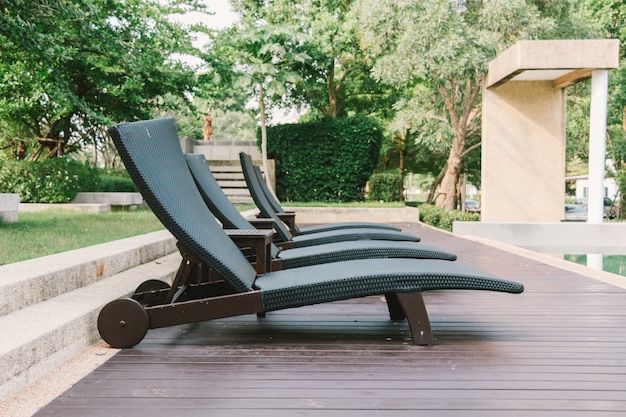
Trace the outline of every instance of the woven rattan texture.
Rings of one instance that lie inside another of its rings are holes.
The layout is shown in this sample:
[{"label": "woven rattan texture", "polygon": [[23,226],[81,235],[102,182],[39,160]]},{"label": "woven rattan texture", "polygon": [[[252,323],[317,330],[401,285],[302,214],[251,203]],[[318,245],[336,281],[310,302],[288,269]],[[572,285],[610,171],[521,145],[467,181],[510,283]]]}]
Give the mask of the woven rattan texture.
[{"label": "woven rattan texture", "polygon": [[521,284],[496,278],[477,269],[447,261],[430,260],[394,259],[390,261],[380,260],[369,260],[349,261],[304,268],[299,268],[297,274],[281,271],[257,279],[255,286],[262,290],[264,306],[268,311],[373,295],[398,292],[423,291],[437,289],[451,289],[482,290],[515,293],[520,293],[524,290]]},{"label": "woven rattan texture", "polygon": [[181,244],[208,265],[217,271],[238,291],[248,291],[251,287],[256,275],[255,271],[231,240],[223,232],[199,194],[181,150],[174,122],[171,118],[160,119],[115,125],[109,131],[129,173],[147,203],[159,219]]},{"label": "woven rattan texture", "polygon": [[456,255],[433,247],[411,242],[365,241],[354,242],[340,242],[294,249],[281,252],[278,256],[282,259],[285,268],[301,267],[324,263],[336,262],[348,260],[382,258],[422,258],[433,259],[456,260]]}]

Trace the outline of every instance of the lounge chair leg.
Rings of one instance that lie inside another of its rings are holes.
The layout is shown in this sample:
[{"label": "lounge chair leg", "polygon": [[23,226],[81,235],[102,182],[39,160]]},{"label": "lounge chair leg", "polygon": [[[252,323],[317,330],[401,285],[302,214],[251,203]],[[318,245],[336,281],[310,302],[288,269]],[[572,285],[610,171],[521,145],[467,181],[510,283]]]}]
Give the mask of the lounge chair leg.
[{"label": "lounge chair leg", "polygon": [[395,294],[403,310],[408,322],[412,336],[414,344],[423,346],[426,345],[432,345],[434,341],[428,315],[421,292],[407,292]]},{"label": "lounge chair leg", "polygon": [[385,298],[387,303],[390,319],[395,321],[404,320],[406,316],[396,294],[392,293],[386,293]]}]

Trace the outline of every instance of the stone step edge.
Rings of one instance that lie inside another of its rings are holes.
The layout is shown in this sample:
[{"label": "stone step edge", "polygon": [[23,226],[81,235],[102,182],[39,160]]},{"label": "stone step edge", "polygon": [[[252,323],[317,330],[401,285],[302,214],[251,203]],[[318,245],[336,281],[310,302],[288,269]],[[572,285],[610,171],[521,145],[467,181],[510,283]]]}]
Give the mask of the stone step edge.
[{"label": "stone step edge", "polygon": [[180,263],[181,257],[177,252],[142,265],[129,269],[89,285],[22,309],[0,318],[0,332],[3,336],[0,340],[0,403],[72,358],[88,347],[100,340],[96,325],[97,317],[102,307],[112,300],[132,294],[137,286],[146,280],[156,278],[171,282]]},{"label": "stone step edge", "polygon": [[0,317],[4,316],[20,309],[39,303],[98,281],[123,271],[175,252],[176,252],[176,242],[173,236],[166,230],[154,232],[47,256],[0,266]]}]

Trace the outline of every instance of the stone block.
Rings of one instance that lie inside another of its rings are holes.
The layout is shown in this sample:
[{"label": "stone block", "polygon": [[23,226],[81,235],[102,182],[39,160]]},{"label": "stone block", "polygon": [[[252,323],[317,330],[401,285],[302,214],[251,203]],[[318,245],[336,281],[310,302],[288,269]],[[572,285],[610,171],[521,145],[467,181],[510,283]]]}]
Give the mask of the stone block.
[{"label": "stone block", "polygon": [[140,193],[122,192],[82,192],[77,194],[73,202],[79,204],[107,204],[111,206],[138,206],[144,202]]},{"label": "stone block", "polygon": [[18,194],[14,194],[2,193],[0,196],[0,220],[7,223],[16,222],[18,221],[18,217],[19,209],[20,199]]}]

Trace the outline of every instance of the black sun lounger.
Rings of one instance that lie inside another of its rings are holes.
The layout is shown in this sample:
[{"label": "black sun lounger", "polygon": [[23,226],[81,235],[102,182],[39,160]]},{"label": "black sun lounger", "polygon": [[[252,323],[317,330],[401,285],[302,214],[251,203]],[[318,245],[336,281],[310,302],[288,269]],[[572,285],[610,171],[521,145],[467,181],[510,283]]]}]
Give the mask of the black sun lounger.
[{"label": "black sun lounger", "polygon": [[[281,251],[275,244],[271,244],[272,270],[278,270],[346,260],[381,258],[415,258],[455,260],[457,255],[433,247],[414,242],[371,240],[338,242],[290,249]],[[228,199],[211,172],[204,155],[200,154],[185,154],[186,161],[198,188],[205,202],[214,215],[226,229],[255,230],[254,224],[244,217]]]},{"label": "black sun lounger", "polygon": [[316,233],[324,231],[357,228],[370,228],[400,231],[400,228],[388,224],[369,222],[343,222],[326,224],[304,227],[299,227],[295,220],[295,213],[285,211],[267,185],[259,166],[253,164],[251,156],[244,152],[240,152],[240,159],[242,168],[249,190],[263,217],[270,217],[272,213],[276,215],[288,225],[292,234],[296,235],[303,234]]},{"label": "black sun lounger", "polygon": [[[521,284],[500,279],[480,270],[449,261],[412,259],[381,259],[346,261],[266,273],[260,276],[212,216],[196,187],[180,147],[173,118],[114,125],[109,131],[127,170],[150,208],[177,240],[184,258],[171,288],[143,283],[133,297],[115,300],[103,307],[98,317],[98,329],[104,341],[114,347],[130,347],[140,342],[149,329],[317,304],[384,293],[387,298],[391,317],[395,319],[407,318],[414,343],[431,345],[433,338],[421,291],[437,289],[466,289],[518,293],[524,291]],[[184,260],[189,258],[214,272],[220,280],[200,281],[195,274],[189,272]]]},{"label": "black sun lounger", "polygon": [[372,227],[366,223],[353,223],[351,228],[349,223],[342,223],[346,228],[326,230],[320,230],[315,233],[293,235],[295,222],[289,227],[285,224],[290,222],[273,211],[265,195],[260,188],[260,184],[254,171],[254,167],[248,154],[241,152],[240,157],[246,183],[256,205],[263,217],[272,219],[277,233],[283,241],[292,241],[295,247],[311,246],[317,244],[353,240],[381,240],[419,242],[419,237],[400,231],[396,228]]}]

